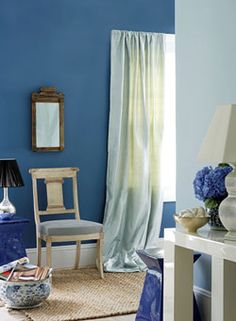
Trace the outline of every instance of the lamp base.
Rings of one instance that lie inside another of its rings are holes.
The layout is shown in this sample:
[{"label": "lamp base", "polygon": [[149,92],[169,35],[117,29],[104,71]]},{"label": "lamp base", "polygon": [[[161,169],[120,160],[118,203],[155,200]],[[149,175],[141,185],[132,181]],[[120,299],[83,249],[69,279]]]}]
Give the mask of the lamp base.
[{"label": "lamp base", "polygon": [[234,233],[236,236],[236,173],[235,166],[236,164],[232,164],[234,169],[226,176],[225,181],[225,186],[228,193],[228,196],[220,203],[219,210],[219,216],[221,221],[224,226],[224,227],[230,232],[226,234],[225,238],[232,240],[234,239]]},{"label": "lamp base", "polygon": [[236,241],[236,231],[230,231],[226,233],[224,237],[224,240],[235,241]]},{"label": "lamp base", "polygon": [[0,205],[0,214],[6,213],[10,213],[15,214],[16,212],[16,210],[12,203],[9,202],[8,204],[1,202]]},{"label": "lamp base", "polygon": [[16,212],[16,210],[13,204],[9,201],[8,194],[8,188],[4,188],[4,197],[1,203],[0,204],[0,214],[10,213],[15,214]]}]

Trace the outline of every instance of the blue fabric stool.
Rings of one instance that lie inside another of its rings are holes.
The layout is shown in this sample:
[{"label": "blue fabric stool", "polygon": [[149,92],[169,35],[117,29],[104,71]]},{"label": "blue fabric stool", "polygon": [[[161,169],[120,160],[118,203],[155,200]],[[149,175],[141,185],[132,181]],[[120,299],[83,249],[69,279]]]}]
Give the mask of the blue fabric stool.
[{"label": "blue fabric stool", "polygon": [[[160,248],[156,248],[154,249],[150,249],[137,251],[138,254],[147,266],[148,268],[141,297],[139,307],[136,316],[136,321],[163,321],[163,264],[164,250]],[[201,321],[201,318],[195,297],[193,294],[194,314],[194,321]],[[195,263],[202,254],[194,254],[194,261]]]}]

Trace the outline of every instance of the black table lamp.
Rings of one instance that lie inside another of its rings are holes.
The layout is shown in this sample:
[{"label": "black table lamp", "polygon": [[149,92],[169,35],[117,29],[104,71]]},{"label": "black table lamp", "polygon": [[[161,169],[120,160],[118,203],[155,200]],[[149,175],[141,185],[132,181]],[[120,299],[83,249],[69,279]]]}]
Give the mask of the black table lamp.
[{"label": "black table lamp", "polygon": [[0,159],[0,187],[3,187],[4,191],[4,196],[2,201],[0,204],[0,214],[9,213],[14,213],[17,211],[16,210],[13,204],[9,201],[8,194],[8,187],[19,187],[24,186],[23,180],[20,173],[16,159]]}]

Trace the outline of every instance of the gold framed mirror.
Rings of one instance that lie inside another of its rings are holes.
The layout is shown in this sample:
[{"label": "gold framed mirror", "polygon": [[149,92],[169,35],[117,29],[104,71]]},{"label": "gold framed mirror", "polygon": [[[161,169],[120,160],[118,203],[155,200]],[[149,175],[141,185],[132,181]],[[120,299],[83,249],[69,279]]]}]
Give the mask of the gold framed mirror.
[{"label": "gold framed mirror", "polygon": [[55,87],[41,87],[39,93],[33,92],[32,95],[32,150],[34,151],[41,152],[60,151],[64,150],[64,93],[57,93]]}]

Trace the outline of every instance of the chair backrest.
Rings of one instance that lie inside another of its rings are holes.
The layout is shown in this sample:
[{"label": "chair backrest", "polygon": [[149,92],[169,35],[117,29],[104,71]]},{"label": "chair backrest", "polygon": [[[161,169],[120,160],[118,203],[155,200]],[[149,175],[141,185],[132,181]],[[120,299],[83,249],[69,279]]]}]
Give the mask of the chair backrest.
[{"label": "chair backrest", "polygon": [[[74,213],[77,220],[80,220],[79,206],[78,199],[77,172],[80,170],[77,168],[39,168],[35,169],[30,169],[29,172],[32,177],[33,191],[33,195],[34,211],[36,224],[40,223],[40,215],[63,214],[69,214]],[[63,186],[63,178],[68,178],[72,179],[73,195],[73,208],[66,209],[64,205],[63,192],[62,184]],[[38,195],[37,180],[44,179],[46,186],[47,202],[47,206],[46,210],[40,210],[38,202]]]}]

